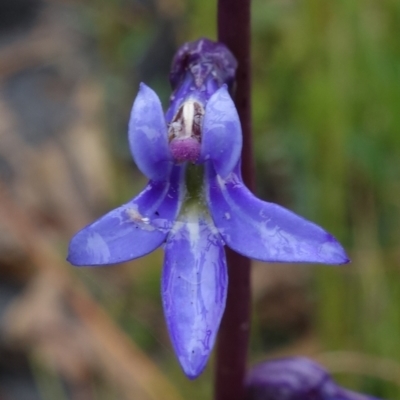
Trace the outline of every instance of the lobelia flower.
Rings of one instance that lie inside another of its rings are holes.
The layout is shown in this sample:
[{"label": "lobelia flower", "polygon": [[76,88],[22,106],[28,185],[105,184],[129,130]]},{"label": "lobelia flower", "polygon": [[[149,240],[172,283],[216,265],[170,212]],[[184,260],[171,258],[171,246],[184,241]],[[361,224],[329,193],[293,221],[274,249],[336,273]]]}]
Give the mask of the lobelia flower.
[{"label": "lobelia flower", "polygon": [[149,183],[137,197],[107,214],[75,235],[70,242],[68,260],[75,265],[107,265],[131,260],[144,255],[164,244],[165,255],[162,276],[162,300],[170,337],[182,368],[189,378],[197,377],[203,370],[211,352],[225,306],[228,280],[224,244],[247,257],[268,262],[309,262],[333,264],[347,263],[348,259],[341,245],[328,232],[278,205],[258,200],[243,184],[240,171],[242,136],[239,118],[229,92],[233,84],[237,63],[230,51],[222,44],[201,39],[182,46],[174,58],[170,78],[174,91],[170,99],[170,106],[164,117],[160,101],[155,92],[142,83],[134,103],[129,124],[129,144],[134,159],[141,172],[149,178]]},{"label": "lobelia flower", "polygon": [[251,400],[378,400],[377,398],[350,391],[341,387],[334,382],[326,370],[316,363],[306,358],[298,357],[270,361],[262,363],[250,370],[246,379],[245,384],[247,395],[246,399]]}]

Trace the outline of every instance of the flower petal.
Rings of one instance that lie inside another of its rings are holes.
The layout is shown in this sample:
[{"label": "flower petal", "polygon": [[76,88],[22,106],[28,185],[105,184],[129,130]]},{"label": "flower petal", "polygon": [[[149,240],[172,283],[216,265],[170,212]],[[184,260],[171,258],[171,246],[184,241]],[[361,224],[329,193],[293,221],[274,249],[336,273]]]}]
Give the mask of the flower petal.
[{"label": "flower petal", "polygon": [[162,280],[162,296],[165,315],[170,335],[174,348],[185,374],[190,378],[195,378],[201,373],[205,366],[214,344],[225,306],[227,287],[227,270],[225,254],[222,241],[210,217],[193,210],[188,211],[177,220],[167,240]]},{"label": "flower petal", "polygon": [[79,266],[86,265],[105,265],[127,261],[144,255],[152,251],[162,244],[175,219],[180,207],[182,195],[180,191],[181,181],[183,177],[183,171],[181,167],[175,167],[172,172],[170,181],[159,182],[151,181],[141,193],[131,201],[115,209],[80,231],[72,238],[69,248],[68,260],[71,264]]},{"label": "flower petal", "polygon": [[300,399],[307,399],[314,394],[316,399],[335,399],[335,397],[323,396],[329,393],[336,394],[338,388],[332,380],[328,372],[321,367],[316,363],[306,358],[300,357],[284,358],[261,363],[250,369],[245,380],[245,385],[249,399],[266,398],[276,400],[284,398],[289,400]]},{"label": "flower petal", "polygon": [[129,123],[129,141],[131,152],[136,163],[141,172],[150,179],[158,180],[166,178],[170,171],[172,164],[172,159],[168,145],[167,128],[160,101],[156,93],[145,84],[141,83],[139,92],[134,102]]},{"label": "flower petal", "polygon": [[259,364],[251,369],[248,374],[245,381],[246,395],[246,399],[253,400],[259,399],[280,400],[284,399],[289,400],[323,399],[324,400],[378,400],[377,398],[347,390],[337,385],[329,374],[323,367],[312,361],[306,358],[299,357],[272,360]]},{"label": "flower petal", "polygon": [[224,178],[234,169],[240,158],[242,146],[242,134],[240,122],[235,106],[231,98],[225,84],[220,89],[213,94],[206,106],[203,124],[201,155],[200,161],[204,161],[211,160],[218,174]]},{"label": "flower petal", "polygon": [[239,253],[251,258],[269,262],[310,262],[332,264],[342,264],[350,261],[342,247],[334,237],[315,224],[276,204],[264,202],[254,196],[243,183],[237,172],[233,172],[225,179],[217,176],[209,164],[207,170],[208,177],[207,194],[212,217],[216,226],[227,245]]},{"label": "flower petal", "polygon": [[[333,397],[332,400],[380,400],[378,398],[363,394],[345,389],[341,387],[338,387],[338,391],[336,397]],[[328,400],[330,400],[329,397]]]}]

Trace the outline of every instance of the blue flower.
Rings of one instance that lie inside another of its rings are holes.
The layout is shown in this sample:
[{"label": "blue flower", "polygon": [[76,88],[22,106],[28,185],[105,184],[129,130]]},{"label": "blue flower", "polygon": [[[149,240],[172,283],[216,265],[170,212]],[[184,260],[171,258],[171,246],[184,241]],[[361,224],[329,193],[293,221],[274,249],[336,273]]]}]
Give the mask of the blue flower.
[{"label": "blue flower", "polygon": [[247,399],[252,400],[341,400],[379,400],[376,398],[350,391],[341,387],[334,382],[326,370],[316,363],[308,359],[300,357],[280,359],[262,363],[250,370],[245,383],[247,394]]},{"label": "blue flower", "polygon": [[225,306],[228,280],[224,244],[250,258],[270,262],[309,262],[339,264],[348,262],[346,254],[335,238],[321,228],[278,205],[258,200],[243,184],[240,171],[242,136],[239,118],[229,92],[234,80],[236,62],[231,53],[221,44],[203,39],[183,46],[175,57],[170,78],[174,88],[169,109],[164,117],[160,101],[154,91],[142,83],[133,106],[129,126],[129,145],[137,166],[150,182],[138,196],[78,232],[71,240],[68,259],[74,265],[105,265],[127,261],[143,256],[164,244],[165,256],[162,277],[162,300],[170,336],[181,365],[187,376],[193,378],[199,375],[205,366],[213,346]]}]

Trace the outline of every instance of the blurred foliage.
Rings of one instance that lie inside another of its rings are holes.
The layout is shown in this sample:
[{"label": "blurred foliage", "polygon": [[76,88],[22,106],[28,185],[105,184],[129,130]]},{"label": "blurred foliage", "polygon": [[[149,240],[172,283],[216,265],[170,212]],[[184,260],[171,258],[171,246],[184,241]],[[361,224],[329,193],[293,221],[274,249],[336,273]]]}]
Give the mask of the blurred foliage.
[{"label": "blurred foliage", "polygon": [[[325,363],[344,385],[384,398],[400,398],[400,378],[396,376],[400,362],[400,127],[400,2],[396,0],[252,0],[253,41],[253,100],[254,142],[257,170],[257,192],[260,197],[284,205],[323,226],[337,237],[348,250],[353,263],[342,267],[265,265],[256,264],[254,270],[254,314],[251,359],[256,361],[272,356],[293,354],[311,356]],[[167,107],[170,90],[168,80],[169,66],[174,53],[182,42],[205,36],[215,39],[216,2],[209,0],[55,0],[51,7],[59,7],[53,22],[66,24],[84,41],[82,53],[69,55],[85,58],[85,73],[100,89],[102,107],[97,105],[97,138],[105,136],[105,141],[86,143],[86,150],[107,152],[111,162],[103,166],[97,177],[93,171],[85,183],[103,181],[106,169],[108,186],[112,188],[110,200],[104,189],[87,196],[85,217],[76,217],[83,225],[106,210],[131,198],[146,183],[131,161],[126,138],[126,129],[131,105],[141,80],[155,89]],[[162,254],[157,252],[143,259],[107,269],[81,269],[73,271],[116,322],[164,373],[187,399],[212,398],[212,363],[197,381],[188,381],[181,372],[171,349],[163,320],[159,291]],[[42,360],[31,353],[28,361],[42,399],[68,398],[65,382]],[[108,382],[93,377],[91,396],[84,399],[115,399],[120,391]],[[57,243],[64,251],[70,235],[80,222],[63,222]],[[79,135],[74,137],[71,153],[81,151]],[[78,85],[68,81],[62,93]]]},{"label": "blurred foliage", "polygon": [[[338,268],[316,268],[314,272],[313,289],[316,307],[315,325],[325,350],[348,349],[400,360],[400,346],[397,335],[400,330],[399,230],[400,226],[399,180],[400,176],[400,41],[395,32],[400,22],[400,2],[357,0],[331,2],[305,1],[253,1],[254,108],[255,146],[258,165],[258,180],[261,193],[273,193],[297,211],[326,227],[342,241],[350,252],[353,264]],[[399,398],[399,389],[380,382],[374,385],[377,395],[387,398]]]}]

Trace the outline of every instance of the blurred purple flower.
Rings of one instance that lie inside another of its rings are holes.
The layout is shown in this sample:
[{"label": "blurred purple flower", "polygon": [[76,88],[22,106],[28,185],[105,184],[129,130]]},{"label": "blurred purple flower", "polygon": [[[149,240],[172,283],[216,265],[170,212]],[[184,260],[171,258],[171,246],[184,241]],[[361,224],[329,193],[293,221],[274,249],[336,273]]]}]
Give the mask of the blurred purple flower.
[{"label": "blurred purple flower", "polygon": [[228,280],[224,244],[247,257],[269,262],[311,262],[333,264],[347,263],[348,259],[342,247],[328,232],[278,205],[264,202],[254,197],[242,182],[240,170],[240,160],[242,145],[242,132],[237,112],[228,91],[233,84],[236,67],[236,60],[224,45],[204,39],[184,45],[174,58],[170,79],[174,90],[169,108],[164,117],[158,95],[143,83],[133,105],[129,126],[129,143],[134,160],[141,172],[149,178],[149,183],[137,197],[107,214],[75,235],[70,242],[68,260],[75,265],[104,265],[127,261],[144,255],[164,244],[165,255],[162,279],[162,297],[165,315],[172,342],[184,372],[191,378],[198,376],[204,368],[213,346],[225,306]]},{"label": "blurred purple flower", "polygon": [[276,360],[262,363],[255,367],[249,372],[245,383],[247,394],[246,399],[251,400],[379,400],[376,398],[350,391],[339,386],[334,382],[328,372],[316,363],[308,359],[299,357],[297,358],[289,358]]}]

